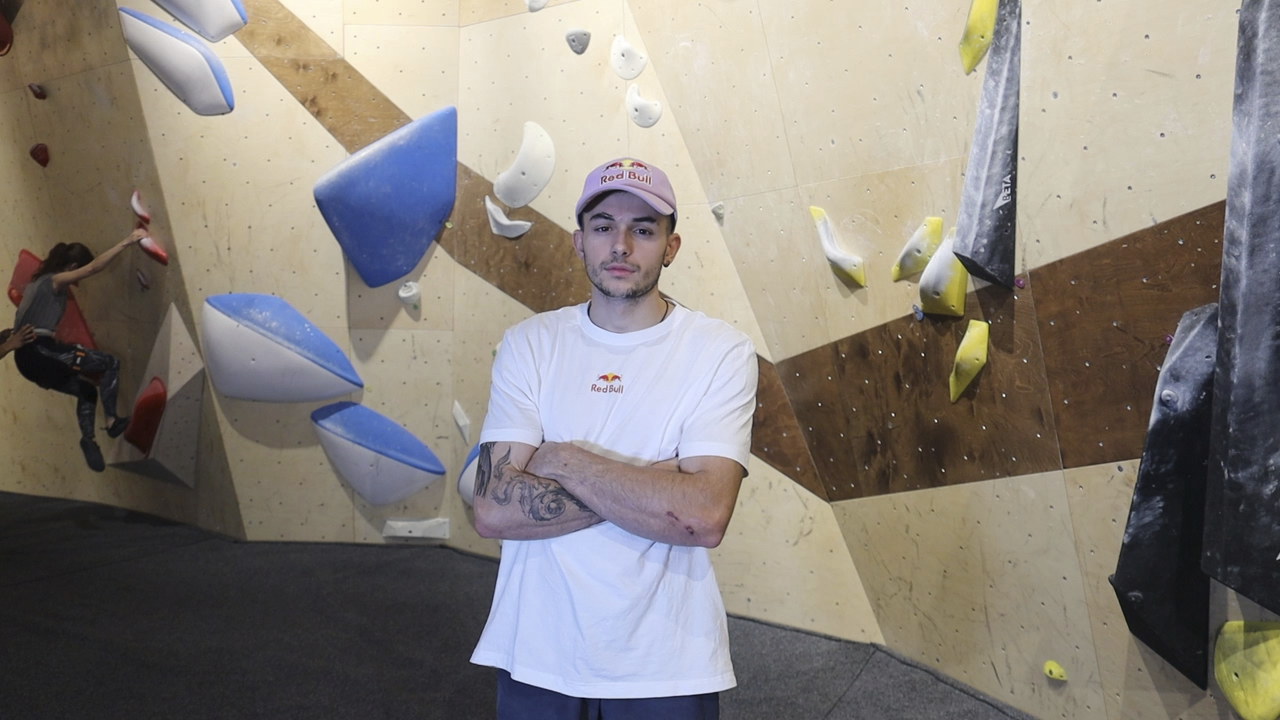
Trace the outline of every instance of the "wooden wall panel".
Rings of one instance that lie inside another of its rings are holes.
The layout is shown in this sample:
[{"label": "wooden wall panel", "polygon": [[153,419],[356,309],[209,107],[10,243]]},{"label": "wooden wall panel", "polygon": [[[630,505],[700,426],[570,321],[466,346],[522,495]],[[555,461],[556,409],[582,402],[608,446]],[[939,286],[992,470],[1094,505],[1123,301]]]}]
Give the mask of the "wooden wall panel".
[{"label": "wooden wall panel", "polygon": [[[969,294],[965,319],[903,318],[778,363],[779,372],[806,437],[830,502],[1055,470],[1061,467],[1033,304],[1029,289],[1011,293],[995,287]],[[954,405],[949,399],[948,378],[957,347],[971,317],[991,322],[988,365]]]},{"label": "wooden wall panel", "polygon": [[811,454],[775,365],[758,355],[759,381],[752,437],[752,453],[820,498],[828,499],[827,491],[818,475]]},{"label": "wooden wall panel", "polygon": [[1036,293],[1041,340],[1044,345],[1046,372],[1052,397],[1064,467],[1074,468],[1140,457],[1159,369],[1167,350],[1166,335],[1172,335],[1183,312],[1218,299],[1225,204],[1219,202],[1029,272]]}]

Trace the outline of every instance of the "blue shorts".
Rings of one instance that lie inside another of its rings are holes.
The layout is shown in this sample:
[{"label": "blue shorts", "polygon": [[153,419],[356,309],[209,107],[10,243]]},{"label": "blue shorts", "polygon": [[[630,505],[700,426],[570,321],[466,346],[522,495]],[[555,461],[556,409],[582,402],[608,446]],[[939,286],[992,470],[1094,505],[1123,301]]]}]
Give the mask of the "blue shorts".
[{"label": "blue shorts", "polygon": [[576,698],[515,681],[508,672],[499,669],[497,684],[497,720],[655,720],[719,720],[719,693],[712,693],[699,695],[635,699],[592,699]]}]

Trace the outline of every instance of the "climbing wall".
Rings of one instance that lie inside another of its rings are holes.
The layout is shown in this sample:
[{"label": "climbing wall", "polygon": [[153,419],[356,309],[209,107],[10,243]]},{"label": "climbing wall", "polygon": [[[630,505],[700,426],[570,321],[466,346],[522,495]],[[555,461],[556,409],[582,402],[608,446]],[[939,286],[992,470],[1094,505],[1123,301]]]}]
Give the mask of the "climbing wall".
[{"label": "climbing wall", "polygon": [[[300,311],[350,358],[365,386],[347,397],[400,422],[443,461],[446,478],[397,504],[371,507],[332,468],[307,417],[324,403],[265,403],[227,398],[210,386],[204,401],[198,482],[191,492],[116,471],[92,478],[71,452],[39,453],[21,437],[74,440],[74,417],[9,371],[2,448],[22,468],[4,489],[100,500],[184,519],[252,540],[406,542],[382,536],[389,519],[448,519],[448,545],[493,556],[497,543],[477,537],[453,484],[484,420],[493,350],[507,327],[535,313],[585,299],[588,290],[568,243],[582,173],[605,158],[632,154],[666,169],[680,199],[681,251],[661,287],[684,304],[730,322],[754,340],[762,372],[752,462],[727,539],[712,555],[730,612],[890,647],[1040,717],[1226,718],[1223,701],[1192,686],[1129,634],[1110,586],[1158,373],[1179,316],[1217,298],[1238,9],[1225,2],[1180,6],[1053,1],[1022,7],[1015,288],[965,281],[960,313],[917,315],[922,278],[889,279],[901,248],[927,215],[957,225],[987,64],[966,76],[956,53],[969,2],[908,5],[768,0],[554,0],[534,14],[519,0],[245,0],[250,26],[211,47],[230,76],[237,108],[225,117],[196,117],[123,47],[112,3],[100,0],[58,13],[52,0],[22,9],[14,52],[0,60],[1,199],[20,231],[1,241],[9,254],[71,235],[107,239],[132,217],[117,200],[139,185],[172,242],[169,270],[122,263],[83,296],[94,331],[140,373],[170,300],[194,334],[207,295],[231,292],[275,293]],[[407,279],[422,290],[415,308],[397,299],[397,283],[370,290],[344,257],[311,197],[316,179],[386,133],[448,105],[458,107],[457,193],[450,221]],[[533,223],[515,240],[492,234],[484,203],[516,161],[530,122],[555,145],[544,188],[525,205],[499,203],[511,220]],[[946,380],[970,319],[990,322],[985,367],[953,403]],[[860,260],[866,284],[833,273],[810,208],[822,208],[836,250]],[[1257,606],[1214,584],[1212,628],[1226,618],[1265,618]],[[610,58],[618,36],[645,65],[633,79],[620,76]],[[46,170],[25,157],[39,133],[54,153]],[[662,107],[651,128],[633,120],[637,99]],[[120,5],[171,20],[148,0],[120,0]],[[39,79],[55,92],[42,104],[22,87]],[[573,52],[565,34],[589,29],[586,52]],[[1064,683],[1041,672],[1051,659],[1068,673]],[[132,276],[148,269],[152,289],[143,293]],[[123,396],[131,397],[142,378],[128,376]],[[66,153],[91,158],[69,169]]]}]

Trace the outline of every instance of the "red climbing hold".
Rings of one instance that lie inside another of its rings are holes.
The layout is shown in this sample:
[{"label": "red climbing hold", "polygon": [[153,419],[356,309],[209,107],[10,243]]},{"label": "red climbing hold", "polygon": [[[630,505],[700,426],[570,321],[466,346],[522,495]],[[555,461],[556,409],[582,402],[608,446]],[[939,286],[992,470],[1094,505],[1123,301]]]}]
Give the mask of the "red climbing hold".
[{"label": "red climbing hold", "polygon": [[41,100],[47,99],[47,93],[44,87],[36,83],[32,83],[27,86],[35,98]]},{"label": "red climbing hold", "polygon": [[153,377],[149,384],[139,395],[134,405],[133,414],[124,435],[125,440],[139,449],[144,455],[148,456],[158,432],[167,402],[167,390],[162,380],[158,377]]},{"label": "red climbing hold", "polygon": [[142,239],[139,244],[142,250],[151,258],[162,265],[168,266],[169,261],[167,253],[152,237],[149,236]]},{"label": "red climbing hold", "polygon": [[140,191],[135,189],[131,197],[131,207],[134,213],[141,222],[145,225],[149,225],[152,219],[149,211],[143,203],[141,198]]},{"label": "red climbing hold", "polygon": [[11,48],[14,38],[14,34],[11,26],[6,18],[0,15],[0,56],[7,55]]},{"label": "red climbing hold", "polygon": [[43,167],[47,167],[50,161],[50,155],[48,147],[44,143],[40,143],[33,146],[30,150],[30,154],[33,159]]}]

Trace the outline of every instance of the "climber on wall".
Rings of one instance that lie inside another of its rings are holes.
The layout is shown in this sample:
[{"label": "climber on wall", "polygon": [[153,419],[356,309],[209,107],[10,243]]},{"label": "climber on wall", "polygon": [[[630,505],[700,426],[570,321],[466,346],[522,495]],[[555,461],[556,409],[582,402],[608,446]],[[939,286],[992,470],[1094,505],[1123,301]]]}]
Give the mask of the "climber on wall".
[{"label": "climber on wall", "polygon": [[[19,371],[25,378],[45,389],[58,391],[78,398],[77,413],[82,436],[80,445],[89,467],[98,473],[106,468],[100,448],[93,437],[97,400],[100,392],[108,437],[116,438],[128,427],[129,418],[116,415],[116,404],[120,364],[117,358],[107,353],[57,341],[53,334],[66,308],[67,288],[102,271],[124,250],[148,237],[148,230],[141,226],[111,248],[96,257],[81,243],[58,243],[36,271],[26,288],[13,327],[32,326],[36,339],[15,351],[15,361]],[[84,374],[101,374],[97,389]]]}]

